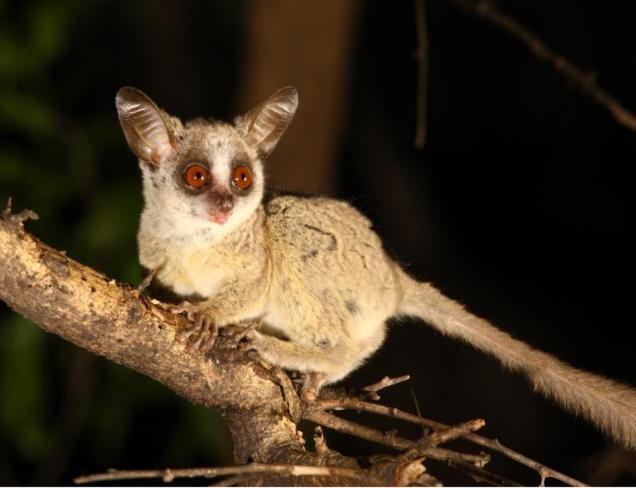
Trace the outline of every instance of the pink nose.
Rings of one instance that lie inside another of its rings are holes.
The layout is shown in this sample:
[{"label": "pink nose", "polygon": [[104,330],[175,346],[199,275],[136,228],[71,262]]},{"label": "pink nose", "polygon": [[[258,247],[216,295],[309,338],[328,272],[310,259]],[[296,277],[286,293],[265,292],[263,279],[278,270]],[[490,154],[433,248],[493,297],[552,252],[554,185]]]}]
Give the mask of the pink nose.
[{"label": "pink nose", "polygon": [[210,198],[212,206],[218,211],[225,213],[229,213],[233,209],[234,203],[234,197],[230,193],[222,191],[212,191]]},{"label": "pink nose", "polygon": [[228,213],[233,209],[233,197],[229,195],[220,198],[217,204],[219,209],[223,212]]}]

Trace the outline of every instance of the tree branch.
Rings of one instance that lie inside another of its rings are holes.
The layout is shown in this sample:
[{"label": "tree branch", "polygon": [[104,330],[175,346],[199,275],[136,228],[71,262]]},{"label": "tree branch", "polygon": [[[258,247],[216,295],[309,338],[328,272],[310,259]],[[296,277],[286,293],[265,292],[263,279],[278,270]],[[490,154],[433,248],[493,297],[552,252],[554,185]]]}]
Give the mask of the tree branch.
[{"label": "tree branch", "polygon": [[548,47],[542,40],[529,30],[511,17],[498,11],[489,0],[451,0],[451,2],[466,12],[476,16],[503,30],[524,44],[534,56],[552,65],[554,69],[577,86],[598,104],[610,112],[615,121],[631,130],[636,132],[636,115],[622,106],[614,97],[597,84],[595,75],[591,73],[586,73],[568,60]]},{"label": "tree branch", "polygon": [[103,473],[77,477],[74,481],[78,484],[83,484],[107,481],[160,478],[167,483],[179,478],[191,478],[198,477],[213,478],[235,474],[242,475],[270,473],[283,474],[291,476],[324,476],[349,478],[360,480],[365,476],[364,471],[357,469],[317,466],[258,464],[250,464],[241,466],[180,469],[140,470],[136,471],[120,470],[113,470]]},{"label": "tree branch", "polygon": [[0,298],[15,310],[43,328],[79,346],[159,381],[194,403],[229,408],[245,409],[267,404],[274,410],[284,412],[288,409],[280,394],[280,389],[272,380],[270,371],[257,361],[224,347],[223,340],[208,359],[199,353],[188,353],[178,331],[189,326],[185,318],[167,313],[158,305],[143,298],[137,298],[129,285],[120,284],[56,251],[24,231],[20,222],[5,214],[0,220],[0,266],[2,270]]},{"label": "tree branch", "polygon": [[585,484],[577,480],[533,460],[503,445],[496,439],[489,439],[472,432],[481,428],[483,420],[468,422],[452,427],[439,422],[411,414],[395,408],[367,402],[354,398],[339,398],[335,399],[323,400],[316,403],[314,407],[326,410],[344,408],[359,411],[364,411],[394,418],[426,427],[436,430],[431,436],[443,437],[439,444],[455,438],[461,437],[473,443],[500,453],[511,459],[536,471],[543,481],[546,478],[553,478],[572,486],[585,486]]},{"label": "tree branch", "polygon": [[[78,478],[77,482],[155,477],[196,476],[214,477],[236,475],[220,483],[254,483],[274,485],[423,485],[440,484],[436,478],[427,473],[423,462],[427,459],[439,461],[465,472],[473,478],[495,484],[515,483],[482,469],[490,459],[488,455],[457,452],[438,446],[460,436],[500,452],[538,470],[542,477],[553,477],[572,484],[582,484],[503,447],[496,441],[484,439],[472,433],[485,423],[481,419],[450,427],[389,407],[340,396],[332,390],[324,390],[323,399],[311,404],[302,404],[287,373],[239,349],[232,327],[225,328],[209,355],[188,351],[179,331],[191,327],[183,317],[168,312],[165,304],[145,298],[129,285],[121,284],[49,247],[24,230],[24,221],[35,216],[30,210],[13,215],[9,204],[0,215],[0,299],[42,328],[88,350],[159,381],[192,403],[221,408],[233,438],[235,460],[240,466],[220,468],[115,472]],[[320,425],[394,448],[399,453],[394,456],[377,456],[356,460],[329,449],[320,429],[315,434],[316,452],[307,452],[297,425],[304,418]],[[414,441],[399,436],[394,432],[386,433],[337,417],[327,409],[350,408],[378,413],[433,428],[434,432]],[[379,390],[407,380],[408,376],[387,378],[361,391],[362,398],[377,397]]]},{"label": "tree branch", "polygon": [[[31,217],[30,210],[13,216],[9,206],[0,216],[0,298],[16,311],[49,332],[55,334],[76,345],[159,381],[192,403],[215,407],[222,407],[233,437],[237,462],[251,458],[256,462],[290,464],[325,464],[324,457],[305,451],[296,429],[299,414],[298,399],[290,380],[281,370],[251,357],[236,348],[235,338],[222,336],[209,356],[196,352],[188,352],[179,332],[190,325],[183,317],[166,312],[159,302],[144,299],[129,285],[121,284],[47,246],[23,229],[24,216]],[[306,484],[351,484],[351,478],[323,477],[319,479],[302,478]],[[335,453],[329,457],[330,464],[357,468],[355,461]],[[276,483],[294,483],[279,475],[269,481]]]}]

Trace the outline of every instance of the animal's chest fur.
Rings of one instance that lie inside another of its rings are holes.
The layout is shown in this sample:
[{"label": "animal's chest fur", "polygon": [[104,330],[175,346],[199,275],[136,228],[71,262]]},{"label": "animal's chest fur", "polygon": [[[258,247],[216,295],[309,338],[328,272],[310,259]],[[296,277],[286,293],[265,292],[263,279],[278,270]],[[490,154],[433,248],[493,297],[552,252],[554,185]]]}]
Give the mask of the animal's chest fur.
[{"label": "animal's chest fur", "polygon": [[231,274],[231,270],[228,266],[228,262],[217,258],[207,249],[198,250],[182,249],[178,252],[172,252],[168,254],[157,276],[160,281],[171,288],[175,293],[186,296],[196,294],[206,298],[213,297],[223,285]]}]

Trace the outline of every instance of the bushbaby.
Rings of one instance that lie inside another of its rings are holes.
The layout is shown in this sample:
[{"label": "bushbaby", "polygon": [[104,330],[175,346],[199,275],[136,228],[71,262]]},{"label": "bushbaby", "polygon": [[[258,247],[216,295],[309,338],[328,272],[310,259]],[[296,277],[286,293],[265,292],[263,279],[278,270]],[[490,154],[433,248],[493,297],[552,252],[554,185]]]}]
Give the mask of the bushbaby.
[{"label": "bushbaby", "polygon": [[497,358],[506,367],[527,374],[536,389],[574,413],[580,414],[628,447],[636,448],[636,392],[629,387],[594,374],[578,370],[514,338],[468,312],[427,283],[416,281],[386,254],[368,219],[345,202],[319,197],[280,196],[264,202],[264,162],[292,120],[298,104],[298,94],[293,87],[283,88],[231,124],[199,118],[184,123],[158,108],[143,92],[126,86],[117,92],[116,105],[124,134],[133,153],[138,157],[143,179],[144,206],[138,236],[140,263],[154,272],[157,282],[188,301],[175,309],[186,312],[196,325],[192,339],[195,347],[210,348],[219,327],[256,319],[264,326],[251,334],[251,345],[264,358],[281,367],[308,373],[301,396],[311,402],[322,385],[341,380],[379,348],[385,338],[387,319],[400,314],[418,317],[444,334],[456,337]]}]

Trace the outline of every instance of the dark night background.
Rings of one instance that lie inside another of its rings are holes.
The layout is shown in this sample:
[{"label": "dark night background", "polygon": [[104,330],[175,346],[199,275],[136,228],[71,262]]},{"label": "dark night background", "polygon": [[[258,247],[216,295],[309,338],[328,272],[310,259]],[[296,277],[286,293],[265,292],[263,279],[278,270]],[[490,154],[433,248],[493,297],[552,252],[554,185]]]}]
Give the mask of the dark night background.
[{"label": "dark night background", "polygon": [[[634,241],[630,235],[636,133],[620,125],[607,112],[506,33],[462,11],[446,0],[426,1],[430,47],[427,145],[422,151],[414,148],[417,64],[413,1],[174,1],[39,0],[19,2],[0,1],[0,203],[13,196],[15,209],[32,208],[41,219],[26,226],[39,238],[120,281],[139,282],[135,234],[141,202],[139,171],[118,126],[113,95],[122,84],[139,87],[170,112],[185,118],[201,115],[230,119],[288,83],[298,86],[301,100],[298,117],[267,164],[271,182],[281,187],[345,197],[373,219],[387,246],[418,277],[434,282],[447,294],[515,336],[574,365],[636,385],[632,303]],[[217,413],[188,404],[161,385],[46,334],[0,303],[0,484],[70,484],[74,476],[111,468],[131,469],[231,464],[231,445]],[[488,422],[483,432],[530,457],[584,481],[606,484],[636,484],[636,460],[584,423],[534,394],[523,377],[503,371],[494,360],[417,323],[395,324],[383,349],[363,368],[344,381],[349,386],[363,386],[387,375],[413,374],[411,385],[425,416],[450,424],[482,416]],[[597,74],[598,82],[626,107],[636,109],[635,2],[503,0],[497,4],[575,64]],[[496,456],[489,469],[528,484],[539,483],[535,474]],[[378,447],[326,432],[331,446],[348,454],[379,452]],[[384,401],[414,412],[408,385],[386,391]],[[428,470],[453,485],[473,482],[429,461]]]}]

